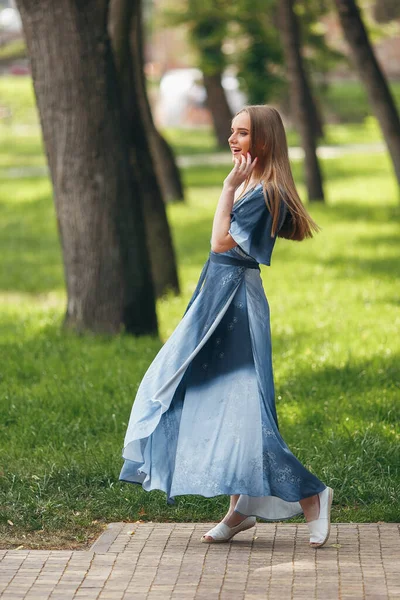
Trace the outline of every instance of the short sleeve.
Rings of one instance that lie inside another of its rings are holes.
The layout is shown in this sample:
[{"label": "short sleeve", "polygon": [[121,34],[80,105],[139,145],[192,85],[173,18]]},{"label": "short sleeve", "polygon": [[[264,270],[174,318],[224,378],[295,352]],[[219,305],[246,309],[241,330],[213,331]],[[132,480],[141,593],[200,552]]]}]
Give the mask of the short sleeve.
[{"label": "short sleeve", "polygon": [[[258,185],[250,194],[237,202],[237,206],[234,205],[231,214],[231,221],[230,228],[228,232],[243,251],[261,264],[270,265],[272,251],[277,236],[271,237],[272,225],[272,216],[266,204],[263,192],[262,185]],[[287,211],[287,207],[285,202],[281,200],[278,228],[283,224]]]}]

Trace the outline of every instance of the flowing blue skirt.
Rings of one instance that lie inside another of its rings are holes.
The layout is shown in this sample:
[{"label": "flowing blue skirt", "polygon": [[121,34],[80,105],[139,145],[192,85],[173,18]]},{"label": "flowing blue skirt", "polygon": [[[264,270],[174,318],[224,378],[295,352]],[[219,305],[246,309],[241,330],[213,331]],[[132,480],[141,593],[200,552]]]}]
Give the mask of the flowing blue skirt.
[{"label": "flowing blue skirt", "polygon": [[261,280],[259,264],[237,247],[223,253],[211,252],[204,266],[195,291],[179,324],[154,359],[141,382],[133,406],[125,438],[123,454],[124,463],[120,475],[120,480],[141,484],[146,491],[157,489],[166,491],[168,503],[173,504],[175,496],[186,494],[209,496],[240,494],[235,510],[245,515],[254,515],[267,520],[282,520],[303,513],[299,501],[322,491],[326,486],[293,455],[280,435],[275,405],[269,306]]}]

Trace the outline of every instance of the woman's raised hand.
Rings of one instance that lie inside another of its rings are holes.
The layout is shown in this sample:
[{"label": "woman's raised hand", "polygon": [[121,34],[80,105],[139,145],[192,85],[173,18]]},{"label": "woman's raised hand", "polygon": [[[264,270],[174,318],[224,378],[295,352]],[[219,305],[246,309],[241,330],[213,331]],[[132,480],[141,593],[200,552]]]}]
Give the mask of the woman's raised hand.
[{"label": "woman's raised hand", "polygon": [[242,153],[239,157],[234,157],[234,166],[232,170],[224,180],[224,186],[232,187],[236,190],[247,178],[250,175],[254,168],[257,160],[257,156],[252,162],[251,157],[249,151],[245,157]]}]

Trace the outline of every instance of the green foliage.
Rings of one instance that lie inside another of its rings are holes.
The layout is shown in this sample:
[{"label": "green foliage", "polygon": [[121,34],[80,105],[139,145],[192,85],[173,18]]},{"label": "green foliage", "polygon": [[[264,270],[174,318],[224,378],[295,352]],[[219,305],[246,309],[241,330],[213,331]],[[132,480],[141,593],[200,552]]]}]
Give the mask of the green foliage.
[{"label": "green foliage", "polygon": [[230,4],[225,0],[189,0],[183,4],[175,4],[164,9],[163,13],[166,20],[170,25],[186,25],[188,29],[189,39],[198,52],[198,66],[206,75],[212,75],[223,71],[227,63],[222,47],[227,34],[230,11]]},{"label": "green foliage", "polygon": [[299,22],[302,47],[303,60],[316,96],[326,93],[329,87],[328,80],[329,73],[339,65],[348,63],[347,57],[339,51],[329,46],[326,40],[327,29],[323,19],[328,13],[332,11],[333,6],[331,0],[296,0],[294,6]]},{"label": "green foliage", "polygon": [[[185,8],[180,4],[164,11],[169,24],[178,25],[184,24],[188,27],[189,37],[199,56],[198,66],[206,74],[220,73],[229,65],[236,70],[241,87],[248,97],[248,102],[254,104],[276,101],[286,91],[286,81],[279,28],[277,21],[277,0],[239,0],[231,5],[224,0],[217,2],[194,0],[189,0]],[[330,48],[325,42],[325,32],[319,19],[331,8],[327,1],[314,0],[310,2],[298,0],[296,6],[302,32],[306,62],[316,81],[320,86],[325,80],[324,75],[344,58],[341,53]]]},{"label": "green foliage", "polygon": [[235,28],[231,34],[233,39],[235,31],[241,34],[233,60],[237,68],[237,75],[246,94],[250,104],[261,104],[278,97],[279,93],[284,87],[284,80],[280,72],[280,66],[283,61],[283,57],[278,30],[273,23],[273,15],[275,11],[275,0],[270,0],[266,2],[262,0],[242,0],[236,4]]},{"label": "green foliage", "polygon": [[200,60],[199,67],[205,75],[212,75],[222,73],[226,66],[226,59],[222,49],[222,45],[226,35],[227,25],[225,19],[216,19],[212,20],[206,18],[204,19],[198,19],[191,29],[191,36],[193,43],[198,49],[200,56]]},{"label": "green foliage", "polygon": [[367,30],[370,41],[374,44],[391,37],[398,37],[400,33],[400,23],[398,19],[400,15],[400,6],[397,0],[393,4],[392,0],[376,0],[375,4],[371,4],[371,0],[357,0],[357,4],[359,8],[362,20]]}]

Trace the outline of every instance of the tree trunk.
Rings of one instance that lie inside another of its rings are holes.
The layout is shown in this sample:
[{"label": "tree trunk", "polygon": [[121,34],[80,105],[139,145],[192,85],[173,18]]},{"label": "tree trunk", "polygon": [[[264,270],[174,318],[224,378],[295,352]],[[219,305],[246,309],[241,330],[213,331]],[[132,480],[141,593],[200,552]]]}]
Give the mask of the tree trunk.
[{"label": "tree trunk", "polygon": [[207,104],[211,114],[215,132],[217,138],[218,146],[222,148],[227,148],[228,144],[228,139],[231,134],[231,123],[233,115],[230,109],[222,83],[222,73],[217,73],[210,75],[203,73],[204,83],[207,94]]},{"label": "tree trunk", "polygon": [[32,69],[33,80],[48,161],[54,190],[55,204],[62,247],[68,300],[65,325],[79,331],[116,333],[123,329],[132,334],[157,334],[157,323],[153,289],[145,240],[144,220],[139,195],[133,200],[133,188],[127,150],[127,141],[124,137],[120,98],[110,44],[107,35],[107,0],[89,0],[83,3],[76,0],[40,1],[18,0]]},{"label": "tree trunk", "polygon": [[310,201],[315,200],[324,201],[322,177],[316,152],[315,121],[312,111],[313,103],[309,84],[303,62],[301,51],[299,26],[294,10],[294,0],[281,0],[279,4],[279,13],[282,35],[283,48],[288,71],[292,110],[301,137],[301,141],[305,154],[305,166],[306,184]]},{"label": "tree trunk", "polygon": [[133,15],[131,31],[131,44],[133,61],[137,62],[134,68],[134,75],[138,75],[135,84],[135,89],[141,109],[141,113],[143,117],[146,129],[148,133],[150,147],[154,162],[154,167],[166,201],[175,201],[184,200],[184,190],[179,169],[176,162],[173,150],[168,143],[155,126],[147,93],[144,71],[144,52],[143,29],[142,4],[141,0],[136,0],[137,5]]},{"label": "tree trunk", "polygon": [[137,83],[141,74],[137,72],[141,65],[134,54],[134,50],[131,46],[130,37],[133,22],[137,22],[138,0],[112,0],[110,5],[109,28],[122,92],[125,115],[125,126],[130,146],[130,156],[137,187],[143,200],[142,204],[145,218],[147,246],[151,261],[151,269],[154,286],[157,297],[163,296],[170,288],[174,293],[179,293],[179,287],[174,250],[161,188],[154,167],[150,148],[148,132],[137,93]]},{"label": "tree trunk", "polygon": [[168,202],[176,202],[185,200],[184,193],[184,189],[179,168],[178,168],[173,150],[163,135],[154,126],[150,133],[150,141],[156,169],[162,188],[164,197]]},{"label": "tree trunk", "polygon": [[365,86],[369,101],[380,126],[392,160],[398,183],[400,184],[400,120],[395,103],[384,75],[377,61],[358,7],[354,0],[335,0],[341,24],[360,78]]},{"label": "tree trunk", "polygon": [[315,96],[311,90],[311,84],[309,84],[309,99],[311,103],[308,109],[309,114],[312,115],[313,121],[313,129],[314,137],[317,145],[317,140],[324,138],[324,126],[322,114],[319,104]]}]

